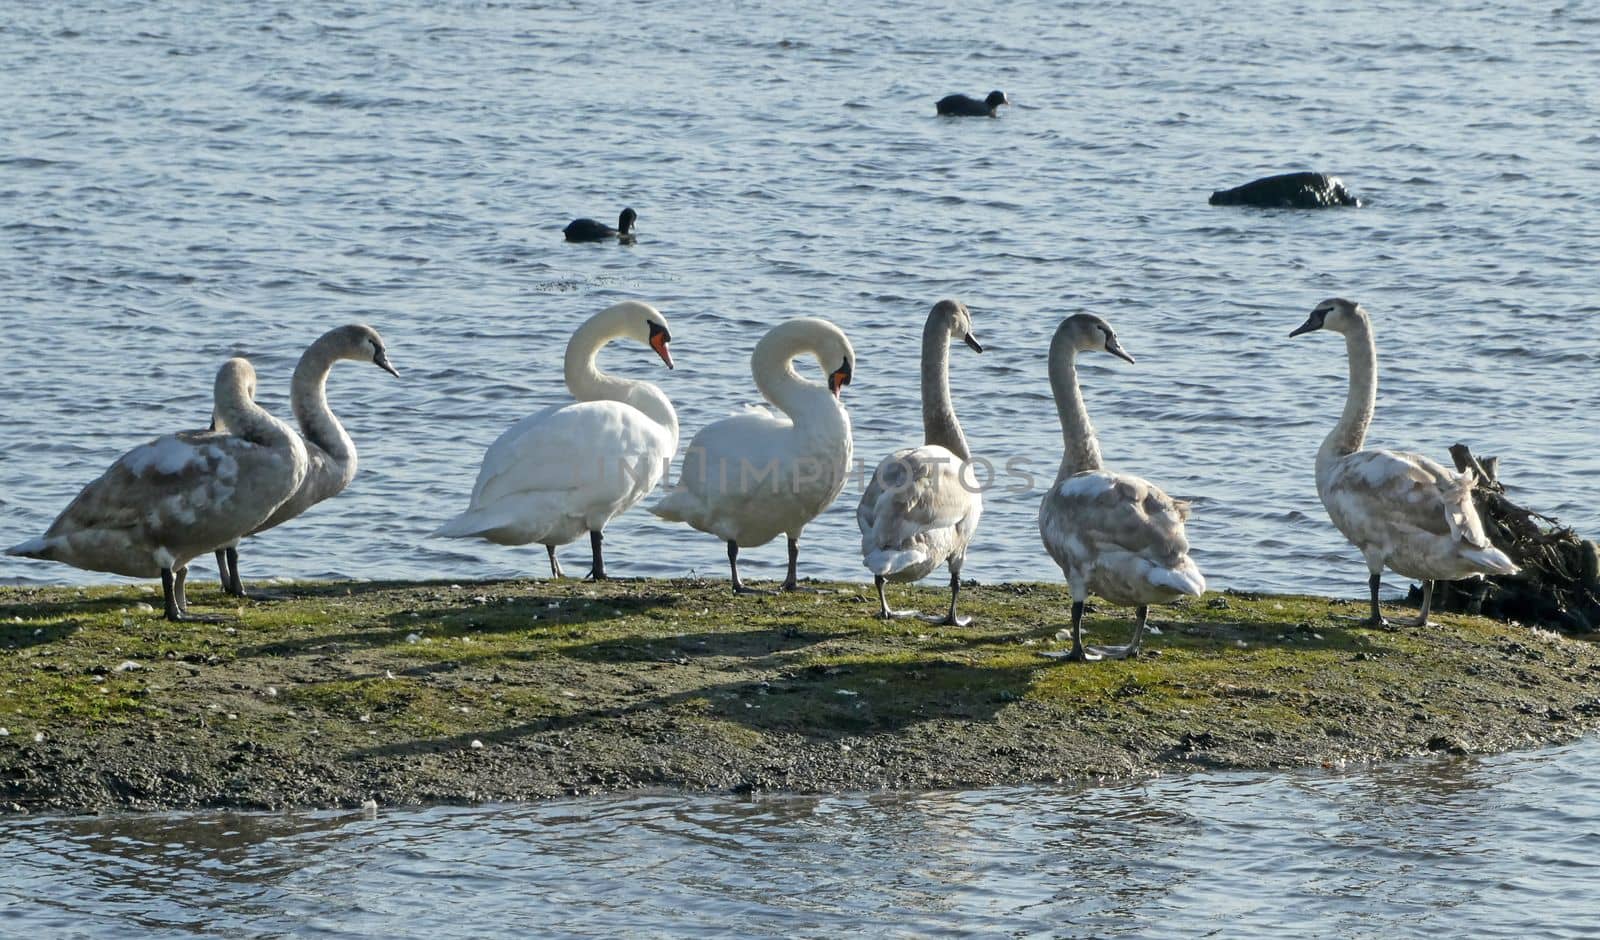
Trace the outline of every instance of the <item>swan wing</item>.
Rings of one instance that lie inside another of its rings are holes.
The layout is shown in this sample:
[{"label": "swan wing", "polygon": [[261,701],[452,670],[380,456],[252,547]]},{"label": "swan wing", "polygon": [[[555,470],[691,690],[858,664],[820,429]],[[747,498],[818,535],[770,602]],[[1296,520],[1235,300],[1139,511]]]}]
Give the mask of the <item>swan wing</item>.
[{"label": "swan wing", "polygon": [[1438,464],[1418,454],[1372,449],[1345,456],[1329,469],[1322,495],[1336,521],[1357,529],[1375,526],[1436,536],[1452,536],[1459,525],[1483,535],[1469,498],[1464,510],[1457,496],[1454,516],[1447,509],[1447,494],[1459,487],[1458,474],[1446,470]]},{"label": "swan wing", "polygon": [[81,567],[145,577],[234,540],[265,519],[291,495],[299,480],[291,454],[220,432],[185,432],[157,438],[129,451],[79,493],[40,538],[16,547],[17,553],[58,560]]}]

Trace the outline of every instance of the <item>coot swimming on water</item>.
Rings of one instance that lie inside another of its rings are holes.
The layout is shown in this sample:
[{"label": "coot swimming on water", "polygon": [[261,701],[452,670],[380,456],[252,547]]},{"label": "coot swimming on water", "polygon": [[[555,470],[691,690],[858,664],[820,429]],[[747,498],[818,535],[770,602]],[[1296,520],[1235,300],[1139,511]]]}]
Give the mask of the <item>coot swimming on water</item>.
[{"label": "coot swimming on water", "polygon": [[636,212],[630,208],[626,208],[620,213],[618,227],[614,228],[589,218],[574,219],[564,230],[565,239],[569,241],[595,241],[618,237],[627,238],[631,237],[631,230],[637,218]]},{"label": "coot swimming on water", "polygon": [[983,116],[994,117],[998,106],[1011,104],[1005,92],[996,90],[989,93],[985,99],[981,101],[964,94],[953,94],[940,99],[936,105],[938,115],[949,116]]}]

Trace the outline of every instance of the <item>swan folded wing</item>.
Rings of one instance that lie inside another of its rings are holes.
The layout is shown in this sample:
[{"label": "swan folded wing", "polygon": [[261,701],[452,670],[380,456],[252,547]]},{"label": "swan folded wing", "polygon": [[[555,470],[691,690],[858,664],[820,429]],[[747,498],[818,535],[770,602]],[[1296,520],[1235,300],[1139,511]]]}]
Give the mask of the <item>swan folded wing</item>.
[{"label": "swan folded wing", "polygon": [[864,535],[864,545],[870,542],[871,547],[904,547],[912,540],[930,531],[957,527],[974,514],[978,497],[963,485],[960,475],[961,460],[943,448],[923,447],[899,451],[880,464],[873,478],[874,506],[871,512],[872,526]]},{"label": "swan folded wing", "polygon": [[1189,514],[1189,503],[1170,498],[1163,491],[1143,479],[1100,471],[1078,474],[1058,484],[1052,491],[1042,527],[1045,538],[1076,549],[1076,554],[1101,555],[1110,552],[1123,552],[1148,558],[1155,565],[1174,569],[1186,566],[1188,545],[1183,525]]},{"label": "swan folded wing", "polygon": [[1461,532],[1483,538],[1482,528],[1470,503],[1470,480],[1465,497],[1456,496],[1454,508],[1447,508],[1447,494],[1460,489],[1459,475],[1418,454],[1375,450],[1358,452],[1340,460],[1329,476],[1325,494],[1336,519],[1343,519],[1358,527],[1375,524],[1437,536],[1461,537]]},{"label": "swan folded wing", "polygon": [[475,510],[505,499],[536,493],[609,493],[618,489],[649,491],[660,478],[670,454],[666,445],[667,431],[630,406],[611,401],[595,401],[547,409],[522,420],[502,434],[487,451],[471,499]]},{"label": "swan folded wing", "polygon": [[[159,438],[129,451],[82,491],[54,521],[42,540],[45,550],[40,557],[56,558],[83,567],[143,577],[226,543],[265,518],[290,494],[287,483],[297,483],[282,452],[221,433],[188,432]],[[284,481],[281,492],[248,492],[251,480]]]}]

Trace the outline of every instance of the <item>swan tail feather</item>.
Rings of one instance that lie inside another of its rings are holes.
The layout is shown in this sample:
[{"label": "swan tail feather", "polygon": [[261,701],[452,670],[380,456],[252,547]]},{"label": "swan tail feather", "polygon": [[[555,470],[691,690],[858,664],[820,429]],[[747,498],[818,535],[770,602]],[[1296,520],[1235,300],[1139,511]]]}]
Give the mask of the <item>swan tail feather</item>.
[{"label": "swan tail feather", "polygon": [[1496,548],[1464,548],[1461,553],[1463,557],[1485,569],[1485,574],[1510,575],[1518,573],[1520,569],[1507,554]]},{"label": "swan tail feather", "polygon": [[680,490],[671,493],[647,508],[653,514],[663,519],[674,522],[688,522],[691,516],[695,514],[698,502],[697,498],[686,490]]},{"label": "swan tail feather", "polygon": [[503,524],[498,520],[489,519],[479,513],[467,511],[447,521],[437,529],[430,533],[431,537],[448,538],[467,538],[482,537],[499,528]]},{"label": "swan tail feather", "polygon": [[926,563],[928,557],[926,553],[919,549],[900,550],[888,549],[878,549],[867,553],[863,558],[864,565],[876,576],[889,576],[918,564]]},{"label": "swan tail feather", "polygon": [[44,559],[53,559],[53,545],[50,540],[43,537],[36,537],[3,550],[6,555]]},{"label": "swan tail feather", "polygon": [[1204,578],[1192,562],[1186,561],[1182,566],[1172,568],[1156,567],[1149,570],[1147,578],[1154,585],[1171,589],[1186,595],[1198,597],[1204,593],[1206,587]]}]

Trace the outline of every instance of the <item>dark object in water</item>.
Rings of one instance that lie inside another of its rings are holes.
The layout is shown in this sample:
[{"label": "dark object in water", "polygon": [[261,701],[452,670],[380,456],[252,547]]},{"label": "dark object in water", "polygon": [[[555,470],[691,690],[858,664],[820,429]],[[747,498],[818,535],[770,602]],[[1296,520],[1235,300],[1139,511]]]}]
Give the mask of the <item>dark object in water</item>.
[{"label": "dark object in water", "polygon": [[582,218],[574,220],[563,230],[566,241],[597,241],[617,237],[624,239],[632,239],[631,230],[637,218],[636,212],[630,208],[624,208],[620,214],[617,228],[613,228],[590,218]]},{"label": "dark object in water", "polygon": [[1215,191],[1210,195],[1210,205],[1243,205],[1267,208],[1291,208],[1310,209],[1340,206],[1359,207],[1361,202],[1349,192],[1339,178],[1324,173],[1310,172],[1298,172],[1262,178],[1232,189]]},{"label": "dark object in water", "polygon": [[1439,583],[1434,602],[1434,610],[1480,613],[1498,619],[1545,626],[1584,634],[1600,629],[1600,548],[1594,541],[1582,539],[1558,520],[1516,505],[1506,497],[1504,487],[1497,480],[1497,458],[1477,459],[1463,443],[1449,449],[1459,471],[1473,470],[1479,479],[1472,494],[1489,539],[1522,569],[1517,575],[1490,575],[1483,581],[1467,580]]},{"label": "dark object in water", "polygon": [[981,101],[964,94],[953,94],[940,99],[936,104],[937,114],[945,116],[968,116],[995,117],[998,106],[1011,104],[1008,97],[1003,91],[996,90],[989,93],[985,99]]}]

